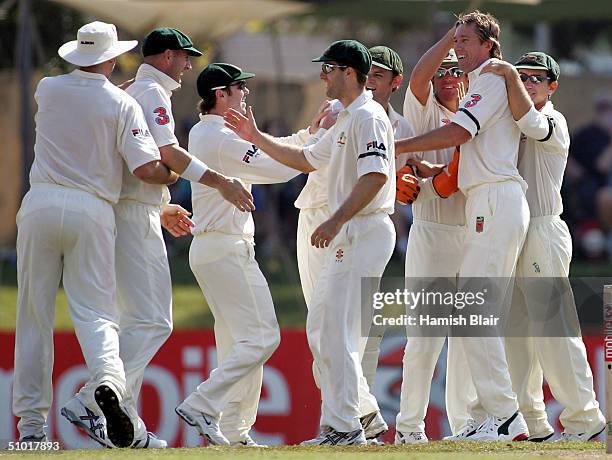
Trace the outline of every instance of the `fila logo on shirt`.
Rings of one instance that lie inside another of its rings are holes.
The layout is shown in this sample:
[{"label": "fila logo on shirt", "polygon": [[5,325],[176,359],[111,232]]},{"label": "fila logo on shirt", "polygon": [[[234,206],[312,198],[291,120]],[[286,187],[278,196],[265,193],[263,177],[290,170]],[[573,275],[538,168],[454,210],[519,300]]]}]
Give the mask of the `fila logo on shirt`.
[{"label": "fila logo on shirt", "polygon": [[251,159],[255,158],[259,156],[259,151],[258,147],[252,144],[251,145],[251,149],[247,150],[242,159],[242,161],[246,163],[250,163]]},{"label": "fila logo on shirt", "polygon": [[134,138],[135,137],[149,137],[150,135],[150,133],[148,129],[132,129],[131,132]]},{"label": "fila logo on shirt", "polygon": [[371,140],[373,141],[368,142],[366,148],[366,150],[374,149],[384,151],[386,151],[386,147],[385,147],[384,143],[380,142],[379,144],[376,140]]},{"label": "fila logo on shirt", "polygon": [[467,101],[464,105],[465,108],[470,108],[475,106],[478,102],[482,100],[482,96],[479,94],[471,94],[470,96],[470,100]]}]

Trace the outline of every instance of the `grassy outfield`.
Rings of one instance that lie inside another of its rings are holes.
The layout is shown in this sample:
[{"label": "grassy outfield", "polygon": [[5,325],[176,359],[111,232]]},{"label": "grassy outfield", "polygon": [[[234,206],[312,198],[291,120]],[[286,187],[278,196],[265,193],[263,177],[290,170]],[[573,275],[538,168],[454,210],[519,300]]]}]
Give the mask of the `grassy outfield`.
[{"label": "grassy outfield", "polygon": [[[322,458],[372,460],[415,460],[424,458],[428,460],[453,460],[514,458],[527,459],[552,459],[556,458],[569,459],[606,459],[602,443],[591,442],[587,443],[568,442],[560,443],[519,443],[497,442],[493,443],[461,442],[433,442],[425,445],[411,446],[396,446],[338,447],[334,448],[289,446],[264,449],[236,449],[211,447],[207,448],[190,448],[159,450],[131,450],[127,449],[113,450],[87,450],[61,451],[60,455],[63,460],[80,460],[85,456],[91,460],[138,459],[198,460],[204,458],[217,460],[244,459],[266,460],[270,459],[289,460],[312,460]],[[53,453],[43,453],[39,455],[32,453],[17,453],[4,454],[0,451],[0,457],[4,455],[8,458],[53,458]]]}]

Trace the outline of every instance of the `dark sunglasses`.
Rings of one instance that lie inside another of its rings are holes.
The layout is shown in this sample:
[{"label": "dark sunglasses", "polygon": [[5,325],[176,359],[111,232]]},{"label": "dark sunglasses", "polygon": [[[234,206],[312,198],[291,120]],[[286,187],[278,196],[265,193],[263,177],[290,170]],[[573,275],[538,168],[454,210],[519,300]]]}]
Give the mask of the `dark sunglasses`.
[{"label": "dark sunglasses", "polygon": [[348,67],[349,66],[333,64],[326,63],[322,63],[321,68],[321,69],[324,74],[328,74],[332,72],[335,68],[344,69]]},{"label": "dark sunglasses", "polygon": [[544,82],[546,80],[550,80],[550,78],[545,76],[539,75],[528,75],[524,73],[520,73],[519,75],[522,82],[526,82],[529,81],[534,84],[540,84]]},{"label": "dark sunglasses", "polygon": [[452,67],[447,69],[445,68],[440,68],[435,72],[434,76],[438,78],[442,78],[448,74],[450,76],[456,78],[458,78],[464,75],[463,71],[456,67]]}]

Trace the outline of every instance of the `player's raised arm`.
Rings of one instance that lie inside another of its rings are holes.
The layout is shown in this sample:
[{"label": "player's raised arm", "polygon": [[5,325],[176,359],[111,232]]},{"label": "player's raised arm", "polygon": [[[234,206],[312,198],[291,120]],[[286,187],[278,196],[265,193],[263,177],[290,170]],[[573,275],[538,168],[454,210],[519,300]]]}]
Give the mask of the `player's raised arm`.
[{"label": "player's raised arm", "polygon": [[451,123],[419,136],[403,139],[399,139],[395,141],[395,156],[404,153],[438,150],[460,145],[468,141],[472,138],[471,134],[464,128],[455,123]]},{"label": "player's raised arm", "polygon": [[484,67],[482,73],[492,73],[504,77],[508,94],[509,105],[514,121],[519,120],[534,106],[520,78],[518,70],[511,64],[505,61],[497,59],[492,59],[491,62]]},{"label": "player's raised arm", "polygon": [[230,109],[225,113],[224,118],[226,126],[234,131],[238,136],[262,149],[271,157],[277,161],[295,169],[306,173],[316,170],[307,160],[301,148],[296,146],[285,144],[262,132],[258,129],[253,115],[251,105],[247,110],[247,117],[234,109]]}]

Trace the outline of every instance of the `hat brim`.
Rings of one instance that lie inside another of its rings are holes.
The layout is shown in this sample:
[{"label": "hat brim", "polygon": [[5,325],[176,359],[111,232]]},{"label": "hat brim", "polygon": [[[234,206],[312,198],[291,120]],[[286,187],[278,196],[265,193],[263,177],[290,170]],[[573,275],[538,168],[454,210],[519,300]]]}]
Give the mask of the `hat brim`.
[{"label": "hat brim", "polygon": [[514,68],[521,69],[538,70],[542,70],[549,71],[549,70],[546,66],[537,64],[516,64]]},{"label": "hat brim", "polygon": [[312,60],[311,62],[325,62],[334,61],[336,60],[330,57],[331,56],[322,55],[321,56],[317,58]]},{"label": "hat brim", "polygon": [[237,81],[249,79],[254,77],[255,75],[254,73],[244,72],[240,72],[242,73],[232,80],[235,81]]},{"label": "hat brim", "polygon": [[77,49],[77,39],[66,43],[58,49],[58,54],[61,58],[74,65],[84,67],[95,65],[107,61],[124,53],[136,47],[139,42],[135,40],[123,41],[118,41],[115,45],[101,53],[86,53]]},{"label": "hat brim", "polygon": [[191,47],[183,48],[186,52],[187,51],[190,56],[193,56],[198,57],[203,55],[203,53],[194,47],[192,45]]},{"label": "hat brim", "polygon": [[394,70],[390,67],[382,63],[378,62],[374,60],[372,60],[372,66],[376,66],[381,68],[385,70],[393,71]]}]

